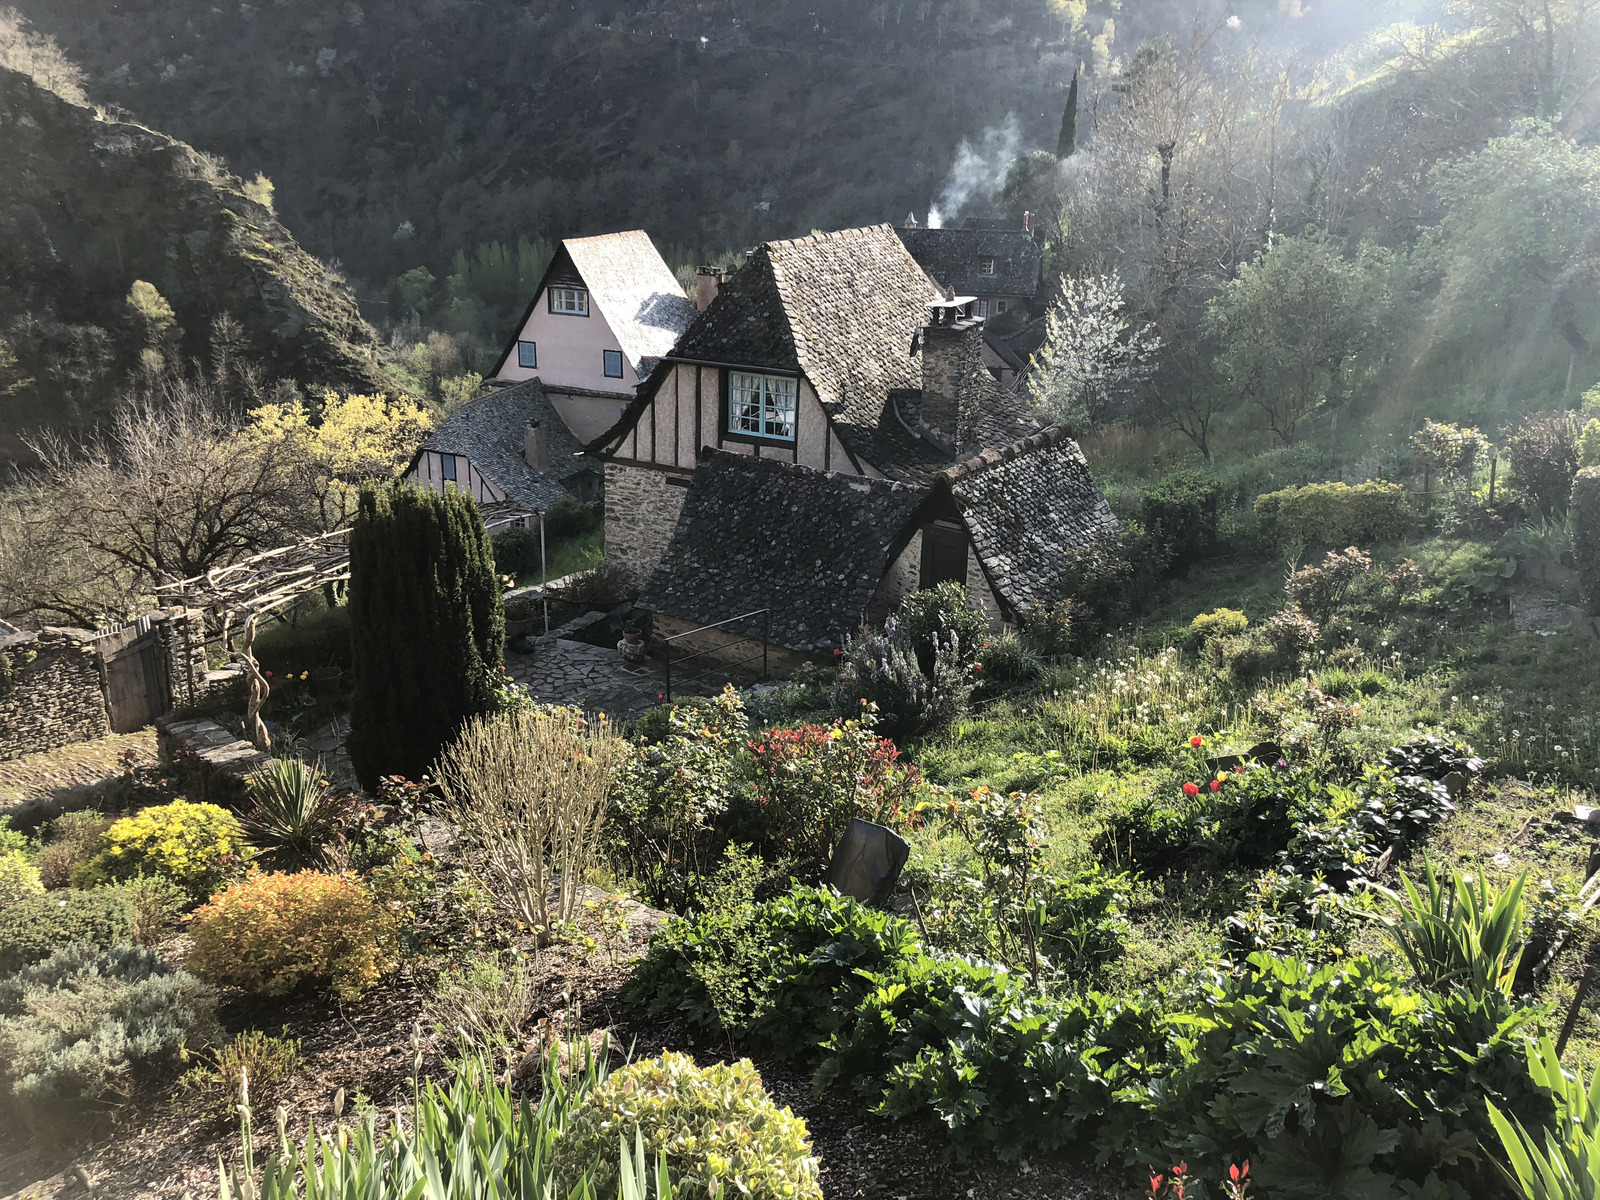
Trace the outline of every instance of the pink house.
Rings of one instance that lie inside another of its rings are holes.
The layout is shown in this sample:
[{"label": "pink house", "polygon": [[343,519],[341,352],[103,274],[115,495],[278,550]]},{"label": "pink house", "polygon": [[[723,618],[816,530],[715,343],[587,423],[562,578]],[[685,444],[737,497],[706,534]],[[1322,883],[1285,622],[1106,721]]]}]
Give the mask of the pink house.
[{"label": "pink house", "polygon": [[498,382],[518,382],[539,379],[552,407],[580,442],[591,440],[615,424],[658,359],[667,354],[698,312],[644,230],[563,240],[490,378]]}]

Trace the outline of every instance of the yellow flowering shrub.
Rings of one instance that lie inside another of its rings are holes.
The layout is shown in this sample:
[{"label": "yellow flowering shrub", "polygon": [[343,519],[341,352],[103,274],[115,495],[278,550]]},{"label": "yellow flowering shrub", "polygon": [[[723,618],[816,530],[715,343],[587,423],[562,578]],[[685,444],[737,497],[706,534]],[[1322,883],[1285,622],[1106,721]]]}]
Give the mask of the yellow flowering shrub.
[{"label": "yellow flowering shrub", "polygon": [[72,869],[72,883],[83,888],[144,876],[164,877],[181,888],[195,901],[203,901],[225,883],[241,874],[252,854],[237,819],[225,809],[209,803],[194,803],[180,799],[169,804],[149,808],[115,822],[103,833],[91,854]]},{"label": "yellow flowering shrub", "polygon": [[295,873],[255,873],[216,896],[193,915],[193,944],[187,968],[206,982],[234,985],[259,996],[282,996],[309,985],[350,1001],[360,996],[398,963],[399,923],[355,877],[307,870]]},{"label": "yellow flowering shrub", "polygon": [[0,909],[31,896],[41,894],[44,890],[38,871],[27,859],[21,850],[14,849],[9,851],[0,851]]},{"label": "yellow flowering shrub", "polygon": [[1243,633],[1250,623],[1247,617],[1242,611],[1221,607],[1212,612],[1199,614],[1193,620],[1189,628],[1189,638],[1192,644],[1198,646],[1217,638],[1235,636]]},{"label": "yellow flowering shrub", "polygon": [[570,1186],[587,1169],[595,1170],[598,1195],[615,1188],[619,1138],[631,1146],[636,1125],[643,1137],[647,1162],[664,1153],[676,1186],[674,1194],[686,1200],[703,1200],[719,1185],[722,1195],[757,1200],[822,1200],[817,1164],[804,1120],[775,1105],[750,1060],[701,1068],[685,1054],[668,1052],[656,1058],[635,1062],[614,1072],[583,1101],[553,1152],[554,1174]]}]

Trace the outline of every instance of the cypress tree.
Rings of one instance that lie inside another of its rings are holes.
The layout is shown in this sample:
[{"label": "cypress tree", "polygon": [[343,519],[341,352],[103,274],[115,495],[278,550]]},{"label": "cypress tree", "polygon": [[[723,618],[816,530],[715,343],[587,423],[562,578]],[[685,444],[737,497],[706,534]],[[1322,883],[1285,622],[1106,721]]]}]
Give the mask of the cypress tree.
[{"label": "cypress tree", "polygon": [[1057,158],[1062,161],[1075,154],[1077,137],[1078,81],[1078,73],[1075,69],[1071,81],[1058,139]]},{"label": "cypress tree", "polygon": [[347,747],[358,778],[370,790],[382,776],[398,774],[414,780],[429,770],[441,749],[469,717],[493,710],[495,686],[503,666],[504,616],[490,542],[473,498],[452,489],[444,494],[397,484],[363,487],[350,539],[351,567],[349,598],[355,687]]}]

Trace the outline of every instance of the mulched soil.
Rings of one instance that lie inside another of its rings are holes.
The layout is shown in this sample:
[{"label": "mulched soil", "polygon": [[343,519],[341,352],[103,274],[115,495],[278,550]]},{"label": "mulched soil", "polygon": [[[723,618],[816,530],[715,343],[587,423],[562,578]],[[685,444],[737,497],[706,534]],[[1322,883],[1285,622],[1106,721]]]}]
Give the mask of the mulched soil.
[{"label": "mulched soil", "polygon": [[[805,1066],[762,1058],[757,1048],[738,1048],[753,1059],[773,1097],[806,1120],[820,1164],[826,1200],[988,1200],[1100,1200],[1127,1193],[1083,1166],[1055,1161],[952,1164],[935,1126],[870,1118],[813,1092]],[[22,1129],[0,1127],[0,1196],[12,1200],[146,1200],[215,1197],[218,1157],[237,1162],[238,1132],[216,1121],[193,1118],[172,1108],[169,1084],[135,1098],[96,1127],[51,1128],[30,1144]],[[224,994],[218,1015],[228,1033],[255,1028],[300,1038],[307,1069],[278,1095],[253,1097],[259,1154],[268,1148],[278,1103],[288,1109],[290,1130],[332,1125],[334,1092],[343,1087],[350,1105],[369,1101],[385,1112],[410,1103],[414,1029],[425,1008],[433,978],[408,968],[355,1005],[308,997],[281,1004],[254,1003]],[[558,1037],[569,1017],[583,1031],[608,1030],[615,1051],[645,1057],[669,1048],[690,1054],[703,1065],[729,1059],[727,1045],[715,1045],[673,1020],[646,1019],[623,1008],[617,993],[663,915],[629,902],[629,935],[612,946],[586,952],[571,946],[550,947],[534,956],[537,1028],[532,1031],[524,1070],[536,1078],[541,1039]],[[423,1042],[425,1075],[443,1077],[446,1045],[429,1036]],[[162,950],[179,958],[182,938]]]}]

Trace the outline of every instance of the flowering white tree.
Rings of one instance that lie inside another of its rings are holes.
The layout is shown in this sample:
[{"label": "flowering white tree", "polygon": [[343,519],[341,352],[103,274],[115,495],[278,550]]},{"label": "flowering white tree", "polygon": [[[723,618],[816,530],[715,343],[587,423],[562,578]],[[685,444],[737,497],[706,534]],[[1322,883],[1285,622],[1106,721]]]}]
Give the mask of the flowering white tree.
[{"label": "flowering white tree", "polygon": [[1137,388],[1150,377],[1161,342],[1150,324],[1136,327],[1127,314],[1126,297],[1118,274],[1065,278],[1061,294],[1046,316],[1046,341],[1032,358],[1029,391],[1035,403],[1057,421],[1081,434],[1127,410]]}]

